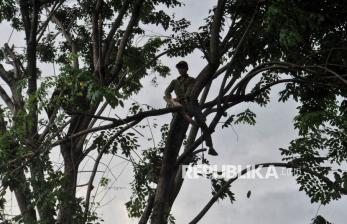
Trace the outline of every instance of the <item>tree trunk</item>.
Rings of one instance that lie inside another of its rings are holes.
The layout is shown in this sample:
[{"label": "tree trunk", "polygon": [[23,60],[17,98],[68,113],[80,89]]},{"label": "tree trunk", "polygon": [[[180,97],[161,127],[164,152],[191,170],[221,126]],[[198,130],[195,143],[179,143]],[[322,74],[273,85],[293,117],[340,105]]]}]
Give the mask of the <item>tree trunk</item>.
[{"label": "tree trunk", "polygon": [[[62,184],[62,191],[63,197],[60,201],[60,206],[57,220],[57,224],[71,224],[77,222],[73,218],[78,210],[80,210],[79,206],[77,203],[75,195],[76,195],[77,178],[79,165],[82,159],[83,149],[83,143],[86,136],[81,136],[68,141],[61,145],[61,151],[64,161],[64,180]],[[72,135],[88,128],[88,126],[91,120],[91,117],[86,117],[82,115],[72,116],[70,126],[66,136],[72,136]],[[97,107],[96,106],[87,111],[90,113],[94,113]]]},{"label": "tree trunk", "polygon": [[57,220],[57,224],[73,224],[73,219],[74,213],[77,208],[76,200],[75,196],[76,192],[77,176],[79,164],[76,156],[78,151],[82,152],[82,148],[76,148],[75,145],[76,141],[72,141],[65,144],[61,146],[61,152],[63,156],[64,160],[64,179],[62,185],[62,200],[60,201],[60,205],[59,212]]},{"label": "tree trunk", "polygon": [[167,223],[167,218],[169,214],[169,203],[170,195],[172,191],[174,182],[174,170],[178,154],[190,122],[188,122],[181,116],[175,113],[166,142],[159,180],[155,197],[153,210],[151,220],[151,224],[162,224]]},{"label": "tree trunk", "polygon": [[[173,187],[173,191],[172,191],[169,203],[170,209],[171,211],[171,208],[182,187],[184,180],[182,176],[182,166],[180,166],[175,169],[175,178]],[[192,126],[189,133],[187,140],[187,144],[186,145],[184,151],[187,151],[191,146],[194,142],[198,133],[199,129],[200,128],[196,126]],[[199,101],[200,105],[204,103],[205,103],[206,99],[210,90],[211,84],[210,82],[205,88],[203,92]],[[188,156],[184,163],[181,165],[189,165],[193,158],[192,156]]]},{"label": "tree trunk", "polygon": [[15,173],[16,178],[15,179],[11,184],[10,189],[14,191],[15,195],[21,214],[22,215],[24,224],[33,224],[37,223],[36,213],[30,197],[32,194],[28,185],[28,183],[25,177],[24,171],[22,169]]}]

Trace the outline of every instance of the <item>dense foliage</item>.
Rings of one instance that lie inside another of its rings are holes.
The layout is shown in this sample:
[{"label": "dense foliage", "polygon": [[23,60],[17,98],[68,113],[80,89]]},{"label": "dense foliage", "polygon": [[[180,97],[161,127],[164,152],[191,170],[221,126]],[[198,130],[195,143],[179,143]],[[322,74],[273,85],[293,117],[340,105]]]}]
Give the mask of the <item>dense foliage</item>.
[{"label": "dense foliage", "polygon": [[[164,55],[171,57],[184,57],[196,50],[203,52],[206,64],[198,76],[191,95],[192,100],[199,98],[202,112],[212,120],[208,125],[211,132],[219,131],[239,123],[256,124],[256,114],[248,109],[238,114],[230,114],[230,108],[252,102],[265,107],[270,100],[271,87],[279,85],[282,89],[279,93],[282,103],[292,98],[300,104],[294,124],[300,135],[291,141],[289,149],[282,149],[283,163],[272,164],[294,169],[297,181],[313,202],[325,204],[338,199],[347,193],[347,173],[339,168],[347,161],[347,100],[347,3],[342,0],[269,0],[219,0],[204,21],[206,23],[194,31],[190,31],[190,22],[183,18],[178,18],[168,13],[170,8],[184,7],[182,0],[78,0],[74,1],[54,0],[8,0],[0,2],[0,23],[8,22],[13,29],[25,35],[25,45],[23,49],[5,44],[0,53],[0,78],[8,87],[0,87],[0,95],[3,103],[0,108],[0,207],[2,211],[7,203],[5,193],[13,191],[21,214],[9,218],[0,211],[0,218],[10,222],[33,223],[99,223],[102,219],[90,207],[95,205],[91,198],[95,176],[99,165],[105,155],[109,154],[122,156],[132,162],[135,177],[131,185],[133,195],[126,204],[130,217],[140,218],[139,223],[161,224],[176,221],[170,212],[184,181],[181,177],[181,165],[201,163],[210,164],[208,160],[196,155],[202,150],[197,148],[205,138],[206,133],[197,139],[198,126],[188,129],[190,123],[176,114],[169,125],[162,125],[161,143],[142,152],[140,161],[133,161],[131,153],[137,151],[142,140],[131,128],[143,128],[150,125],[139,123],[148,116],[158,116],[179,111],[181,107],[157,109],[136,103],[128,107],[130,116],[120,119],[114,109],[113,116],[103,116],[106,107],[118,109],[130,104],[129,98],[143,88],[141,80],[152,72],[163,77],[169,76],[170,69],[158,60]],[[212,199],[191,223],[197,223],[215,202],[228,197],[232,203],[235,199],[234,194],[229,187],[235,179],[227,180],[210,177],[212,188]],[[76,196],[80,166],[91,152],[96,152],[95,162],[87,184],[85,197]],[[160,26],[169,36],[146,37],[146,26]],[[51,156],[57,147],[63,159],[63,169],[54,168]],[[45,71],[40,68],[40,63],[51,63],[59,67],[59,71]],[[209,91],[211,85],[222,81],[218,91]],[[322,216],[316,216],[313,223],[327,222]],[[100,184],[105,187],[109,180],[101,178]],[[224,123],[220,130],[217,126],[220,121]],[[109,123],[101,126],[100,119]],[[206,102],[207,95],[213,100]]]}]

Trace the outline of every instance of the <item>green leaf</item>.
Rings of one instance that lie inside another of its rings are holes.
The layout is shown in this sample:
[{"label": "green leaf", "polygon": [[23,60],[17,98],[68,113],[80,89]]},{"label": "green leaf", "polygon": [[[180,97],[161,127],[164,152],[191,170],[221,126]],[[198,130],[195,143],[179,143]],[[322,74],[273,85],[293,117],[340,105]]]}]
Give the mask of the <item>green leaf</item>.
[{"label": "green leaf", "polygon": [[244,124],[255,125],[256,121],[255,118],[256,118],[256,114],[254,113],[248,109],[245,110],[245,111],[236,115],[236,119],[234,123],[237,124],[243,123]]}]

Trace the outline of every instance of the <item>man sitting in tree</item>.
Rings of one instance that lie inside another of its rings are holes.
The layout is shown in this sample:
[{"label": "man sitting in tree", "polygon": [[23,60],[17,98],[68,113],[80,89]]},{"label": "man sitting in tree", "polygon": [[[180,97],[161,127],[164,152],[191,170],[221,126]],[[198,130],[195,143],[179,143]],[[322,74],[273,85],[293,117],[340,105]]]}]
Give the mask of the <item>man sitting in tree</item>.
[{"label": "man sitting in tree", "polygon": [[[207,136],[205,140],[206,144],[209,148],[208,154],[215,156],[219,154],[214,150],[210,132],[205,122],[205,118],[201,111],[198,101],[195,99],[190,99],[190,94],[193,86],[195,82],[195,78],[189,76],[187,72],[188,70],[188,64],[184,61],[180,61],[176,66],[180,75],[177,79],[171,81],[170,85],[166,89],[164,98],[166,102],[167,102],[169,106],[184,106],[184,108],[189,115],[195,117],[196,122],[194,122],[188,117],[189,122],[194,125],[198,125]],[[176,98],[172,98],[171,94],[174,90]]]}]

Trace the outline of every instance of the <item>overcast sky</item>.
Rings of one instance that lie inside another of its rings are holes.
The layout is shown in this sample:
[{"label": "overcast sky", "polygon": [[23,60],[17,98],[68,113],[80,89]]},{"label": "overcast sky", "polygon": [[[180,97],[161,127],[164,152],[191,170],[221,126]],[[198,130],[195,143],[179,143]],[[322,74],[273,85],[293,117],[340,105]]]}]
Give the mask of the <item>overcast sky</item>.
[{"label": "overcast sky", "polygon": [[[303,192],[299,192],[294,178],[281,175],[279,179],[261,180],[238,180],[230,187],[236,196],[236,201],[232,205],[228,199],[214,205],[200,223],[205,224],[215,223],[220,224],[251,224],[255,223],[274,224],[290,224],[295,223],[310,224],[312,218],[316,215],[319,204],[311,204],[309,199]],[[272,101],[265,109],[251,104],[233,108],[232,112],[240,112],[247,108],[251,108],[257,115],[257,124],[253,126],[240,125],[222,130],[219,125],[213,135],[214,145],[219,154],[218,158],[204,155],[209,158],[212,164],[225,165],[229,164],[242,166],[264,162],[280,162],[281,158],[278,148],[287,147],[289,142],[296,136],[293,129],[292,120],[296,113],[297,103],[290,101],[284,104],[277,102],[277,93],[274,89],[271,96]],[[124,204],[129,198],[130,194],[129,183],[132,179],[132,173],[131,164],[115,157],[105,157],[103,162],[113,169],[113,174],[101,165],[100,170],[106,170],[105,175],[111,178],[111,182],[117,179],[110,189],[99,188],[98,198],[103,200],[99,203],[104,206],[97,210],[107,223],[133,224],[138,222],[128,218]],[[198,180],[186,180],[173,208],[173,214],[178,224],[190,222],[211,198],[211,186],[208,180],[200,179]],[[166,79],[158,78],[159,85],[155,87],[151,82],[152,76],[142,81],[145,88],[136,96],[132,97],[133,100],[159,108],[166,106],[162,98],[164,90],[171,80],[178,76],[174,66],[181,58],[163,58],[162,62],[172,68],[172,75]],[[215,1],[209,0],[186,0],[186,6],[173,11],[177,17],[185,17],[192,22],[192,30],[202,24],[204,18]],[[346,215],[347,199],[344,198],[327,206],[321,206],[318,212],[330,221],[336,224],[346,223]],[[189,74],[194,77],[198,74],[205,64],[198,51],[183,59],[188,61],[190,67]],[[8,40],[11,30],[8,26],[1,24],[0,29],[1,34],[0,39],[1,46]],[[170,122],[172,115],[166,115],[159,118],[149,118],[148,122],[161,124]],[[15,32],[10,42],[19,45],[23,42],[23,36]],[[158,128],[153,130],[157,144],[160,139],[160,132]],[[45,73],[52,73],[52,66],[47,64],[43,68]],[[141,142],[141,149],[151,146],[151,142]],[[151,28],[152,32],[165,34],[161,29]],[[150,137],[149,130],[140,130],[146,137]],[[82,176],[79,182],[83,184],[87,179]],[[246,194],[251,189],[251,196],[248,200]],[[92,165],[90,159],[85,169]],[[81,189],[78,194],[83,194],[85,190]]]}]

